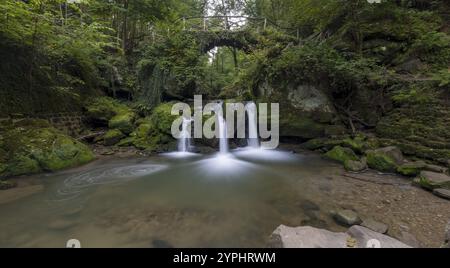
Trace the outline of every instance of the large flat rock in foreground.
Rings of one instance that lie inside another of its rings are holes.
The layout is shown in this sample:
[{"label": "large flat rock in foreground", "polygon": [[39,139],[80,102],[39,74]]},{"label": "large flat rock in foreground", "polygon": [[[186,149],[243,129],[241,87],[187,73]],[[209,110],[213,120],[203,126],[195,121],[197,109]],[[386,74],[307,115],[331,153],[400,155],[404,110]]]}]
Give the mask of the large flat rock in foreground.
[{"label": "large flat rock in foreground", "polygon": [[300,227],[290,227],[281,225],[273,232],[270,238],[269,246],[275,248],[366,248],[370,245],[383,248],[409,248],[411,247],[395,239],[361,226],[353,226],[345,233],[338,233],[312,227],[308,226]]}]

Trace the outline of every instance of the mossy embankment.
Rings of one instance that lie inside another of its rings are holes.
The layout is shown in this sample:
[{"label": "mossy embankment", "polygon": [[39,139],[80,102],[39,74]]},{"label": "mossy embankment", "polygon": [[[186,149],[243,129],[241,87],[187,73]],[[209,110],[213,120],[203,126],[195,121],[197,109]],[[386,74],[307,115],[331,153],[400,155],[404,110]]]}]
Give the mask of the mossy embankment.
[{"label": "mossy embankment", "polygon": [[15,176],[50,171],[55,171],[84,164],[92,161],[95,157],[90,148],[86,145],[66,135],[52,127],[47,121],[36,119],[24,119],[16,122],[3,122],[0,131],[0,176],[3,177]]}]

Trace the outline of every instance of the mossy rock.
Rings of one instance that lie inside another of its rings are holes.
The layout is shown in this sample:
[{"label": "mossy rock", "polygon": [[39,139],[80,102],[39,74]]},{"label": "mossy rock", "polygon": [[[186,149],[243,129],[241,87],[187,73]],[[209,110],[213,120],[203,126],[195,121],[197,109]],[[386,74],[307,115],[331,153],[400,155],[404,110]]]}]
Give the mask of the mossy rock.
[{"label": "mossy rock", "polygon": [[445,189],[450,190],[450,176],[447,175],[442,173],[438,173],[426,171],[422,171],[418,177],[419,179],[419,185],[426,189],[430,190],[439,189]]},{"label": "mossy rock", "polygon": [[335,147],[335,146],[342,145],[342,139],[321,138],[316,138],[308,141],[302,144],[302,147],[309,150],[314,150],[323,149],[327,151],[328,151]]},{"label": "mossy rock", "polygon": [[339,146],[335,146],[335,147],[324,155],[328,158],[339,162],[343,164],[347,161],[349,160],[358,161],[359,159],[357,155],[350,148],[346,148]]},{"label": "mossy rock", "polygon": [[109,146],[115,145],[116,144],[122,140],[125,136],[120,130],[116,129],[112,129],[105,133],[103,136],[104,145]]},{"label": "mossy rock", "polygon": [[116,100],[112,98],[106,97],[93,98],[95,99],[90,100],[85,104],[86,114],[90,119],[96,122],[102,123],[106,125],[113,117],[120,114],[131,113],[132,109]]},{"label": "mossy rock", "polygon": [[132,146],[134,142],[134,137],[127,137],[119,141],[116,145],[120,147],[125,147]]},{"label": "mossy rock", "polygon": [[121,131],[121,132],[125,134],[129,134],[133,131],[134,127],[134,122],[136,115],[132,112],[124,112],[116,115],[110,119],[108,125],[110,129],[117,129]]},{"label": "mossy rock", "polygon": [[17,176],[21,175],[38,173],[42,171],[38,161],[29,157],[30,156],[20,155],[15,155],[9,162],[5,173],[6,173],[7,176]]},{"label": "mossy rock", "polygon": [[402,161],[402,157],[401,151],[397,148],[392,146],[390,147],[382,148],[375,150],[370,150],[366,151],[367,162],[369,167],[376,170],[384,172],[396,172],[398,167]]},{"label": "mossy rock", "polygon": [[171,114],[173,103],[163,103],[154,108],[150,117],[150,120],[154,127],[160,132],[169,135],[171,135],[171,128],[174,121],[174,120],[178,118],[179,116]]},{"label": "mossy rock", "polygon": [[42,128],[40,124],[29,124],[28,126],[18,127],[4,133],[2,144],[2,150],[8,152],[7,156],[2,159],[1,163],[7,166],[2,175],[5,176],[13,176],[36,173],[44,171],[52,171],[80,165],[88,162],[94,159],[94,155],[89,147],[79,142],[51,127]]},{"label": "mossy rock", "polygon": [[344,167],[347,171],[356,172],[360,172],[366,170],[368,167],[366,158],[362,157],[361,161],[350,160],[346,160],[344,163]]},{"label": "mossy rock", "polygon": [[424,169],[426,165],[426,163],[422,161],[415,161],[417,162],[412,162],[406,163],[400,166],[398,166],[397,171],[398,173],[403,175],[406,176],[411,176],[411,177],[419,175],[422,169]]}]

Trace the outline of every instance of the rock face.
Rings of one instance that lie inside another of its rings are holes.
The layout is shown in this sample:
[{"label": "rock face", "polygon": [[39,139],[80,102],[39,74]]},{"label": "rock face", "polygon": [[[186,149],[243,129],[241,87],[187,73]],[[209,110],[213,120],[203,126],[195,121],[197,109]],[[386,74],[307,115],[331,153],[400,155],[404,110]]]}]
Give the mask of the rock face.
[{"label": "rock face", "polygon": [[350,236],[357,240],[357,248],[364,248],[368,247],[369,240],[375,239],[379,241],[381,248],[409,248],[411,247],[395,239],[390,237],[361,226],[352,226],[347,232]]},{"label": "rock face", "polygon": [[413,155],[420,158],[428,159],[445,164],[450,157],[450,130],[448,120],[450,117],[450,105],[437,95],[437,98],[430,98],[429,102],[411,105],[404,105],[393,110],[386,116],[382,117],[377,125],[376,130],[377,136],[383,139],[383,144],[395,145],[401,149],[404,154],[409,155]]},{"label": "rock face", "polygon": [[344,164],[345,162],[350,160],[354,161],[358,161],[359,159],[355,153],[349,148],[345,148],[340,146],[336,146],[331,150],[329,151],[324,155],[328,158],[339,162]]},{"label": "rock face", "polygon": [[367,248],[370,240],[375,239],[379,242],[381,248],[409,248],[411,247],[393,238],[370,230],[361,226],[353,226],[345,233],[338,233],[332,232],[322,229],[315,228],[307,226],[303,227],[289,227],[281,225],[271,235],[269,242],[269,247],[276,248]]},{"label": "rock face", "polygon": [[356,225],[361,223],[361,220],[357,214],[357,213],[351,210],[342,210],[340,211],[339,211],[334,215],[333,216],[336,221],[341,224],[348,226]]},{"label": "rock face", "polygon": [[402,153],[399,148],[392,146],[387,147],[374,150],[368,150],[366,153],[368,166],[376,170],[384,172],[395,172],[399,165],[403,164],[404,159]]},{"label": "rock face", "polygon": [[273,232],[270,238],[269,246],[273,248],[347,248],[347,241],[350,237],[344,233],[336,233],[321,229],[319,229],[307,226],[305,227],[289,227],[281,225]]},{"label": "rock face", "polygon": [[376,221],[372,219],[365,219],[361,225],[361,226],[365,227],[371,230],[382,234],[386,234],[388,230],[389,226],[381,222]]},{"label": "rock face", "polygon": [[424,188],[430,190],[438,189],[440,188],[450,190],[450,177],[445,174],[426,171],[422,171],[419,176],[419,184]]}]

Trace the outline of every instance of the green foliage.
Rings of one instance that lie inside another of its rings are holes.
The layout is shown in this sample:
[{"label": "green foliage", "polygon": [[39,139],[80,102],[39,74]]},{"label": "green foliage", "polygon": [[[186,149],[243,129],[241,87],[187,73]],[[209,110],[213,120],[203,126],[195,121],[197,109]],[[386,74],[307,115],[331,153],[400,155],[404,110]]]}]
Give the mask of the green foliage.
[{"label": "green foliage", "polygon": [[329,151],[324,155],[328,158],[342,163],[343,164],[349,160],[354,161],[358,161],[359,159],[355,153],[349,148],[345,148],[340,146],[336,146],[331,150]]}]

